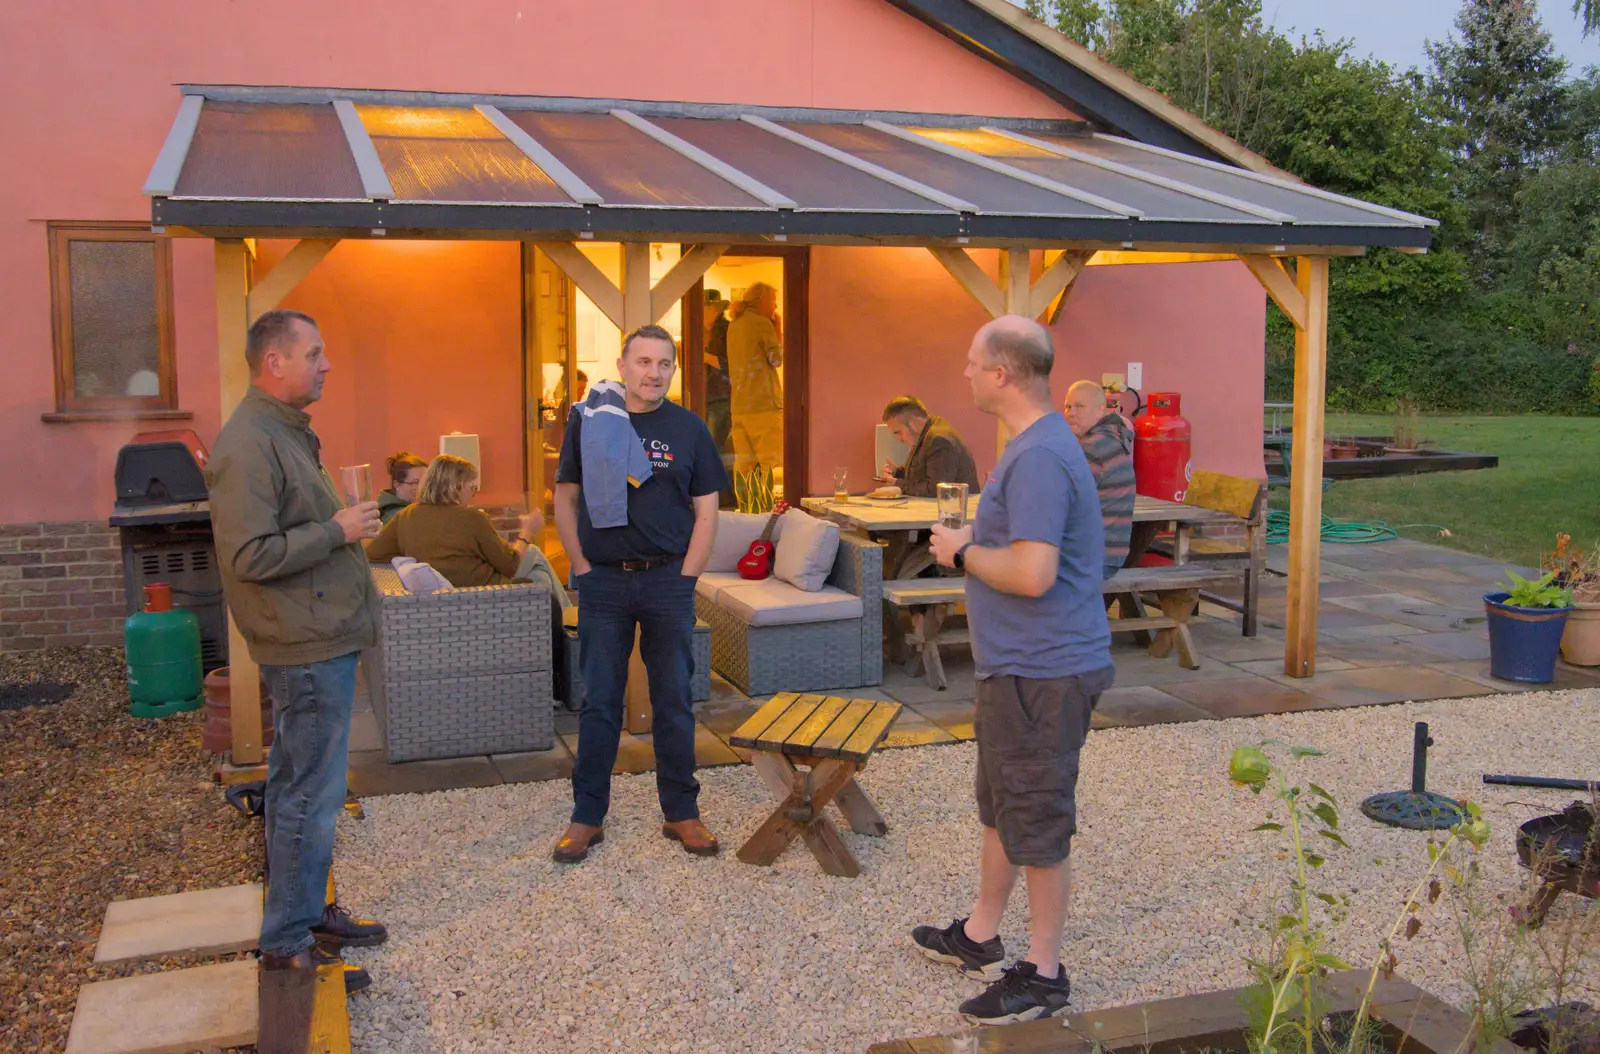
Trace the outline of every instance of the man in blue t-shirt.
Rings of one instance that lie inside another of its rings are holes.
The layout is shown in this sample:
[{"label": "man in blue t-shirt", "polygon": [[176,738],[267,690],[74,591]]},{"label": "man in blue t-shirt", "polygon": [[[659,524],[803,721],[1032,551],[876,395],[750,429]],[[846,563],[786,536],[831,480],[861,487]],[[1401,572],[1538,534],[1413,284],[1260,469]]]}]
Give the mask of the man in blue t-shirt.
[{"label": "man in blue t-shirt", "polygon": [[[638,627],[640,654],[648,672],[659,798],[665,821],[662,833],[696,855],[715,855],[719,843],[699,818],[691,689],[695,582],[709,560],[715,534],[719,492],[728,485],[720,455],[704,421],[666,398],[676,366],[676,346],[666,330],[650,324],[627,335],[618,364],[628,416],[650,464],[649,478],[626,488],[626,522],[619,526],[596,528],[583,495],[583,412],[570,415],[556,473],[555,519],[579,595],[579,644],[585,700],[580,716],[579,743],[573,773],[574,808],[570,824],[552,854],[556,862],[577,863],[603,838],[603,822],[609,806],[611,776],[619,746],[629,661]],[[626,462],[628,450],[603,451]],[[593,479],[614,477],[595,468]],[[634,442],[624,429],[618,441]]]},{"label": "man in blue t-shirt", "polygon": [[[976,734],[978,757],[975,788],[982,829],[980,894],[969,916],[946,927],[918,926],[912,938],[925,955],[992,983],[984,993],[961,1004],[960,1012],[987,1024],[1051,1016],[1066,1008],[1071,986],[1058,958],[1070,895],[1069,850],[1076,827],[1075,791],[1082,749],[1099,696],[1113,681],[1109,628],[1101,598],[1104,535],[1095,482],[1077,438],[1053,406],[1048,382],[1055,356],[1048,331],[1031,319],[1004,315],[981,328],[968,351],[966,371],[978,409],[997,417],[1011,438],[982,494],[975,524],[958,531],[935,525],[930,548],[941,565],[965,570],[968,614],[977,677]],[[1030,951],[1010,968],[1000,968],[1006,955],[997,930],[1020,868],[1026,879],[1031,922]]]}]

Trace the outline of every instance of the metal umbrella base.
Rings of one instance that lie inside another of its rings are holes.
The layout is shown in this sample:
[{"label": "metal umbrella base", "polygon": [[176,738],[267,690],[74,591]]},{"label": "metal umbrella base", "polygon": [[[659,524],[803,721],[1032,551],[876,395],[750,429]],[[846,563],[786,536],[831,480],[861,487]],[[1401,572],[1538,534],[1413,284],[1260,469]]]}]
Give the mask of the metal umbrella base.
[{"label": "metal umbrella base", "polygon": [[1433,744],[1426,722],[1416,722],[1414,733],[1412,789],[1407,791],[1384,792],[1367,797],[1360,805],[1362,813],[1377,823],[1415,830],[1436,830],[1454,827],[1468,818],[1462,806],[1452,799],[1425,789],[1427,748]]}]

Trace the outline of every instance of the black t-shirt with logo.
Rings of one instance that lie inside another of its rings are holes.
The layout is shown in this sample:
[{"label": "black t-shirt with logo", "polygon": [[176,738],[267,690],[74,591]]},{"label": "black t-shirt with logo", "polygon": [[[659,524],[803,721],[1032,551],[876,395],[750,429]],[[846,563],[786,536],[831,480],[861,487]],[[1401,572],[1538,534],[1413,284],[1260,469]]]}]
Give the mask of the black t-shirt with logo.
[{"label": "black t-shirt with logo", "polygon": [[[719,493],[730,485],[719,452],[703,419],[671,401],[664,401],[657,410],[628,415],[651,462],[652,476],[638,487],[628,486],[628,524],[618,528],[594,528],[585,501],[579,500],[579,540],[585,557],[593,564],[614,564],[622,561],[683,556],[687,551],[695,522],[691,498]],[[582,483],[581,434],[583,415],[576,406],[567,423],[556,474],[557,483]]]}]

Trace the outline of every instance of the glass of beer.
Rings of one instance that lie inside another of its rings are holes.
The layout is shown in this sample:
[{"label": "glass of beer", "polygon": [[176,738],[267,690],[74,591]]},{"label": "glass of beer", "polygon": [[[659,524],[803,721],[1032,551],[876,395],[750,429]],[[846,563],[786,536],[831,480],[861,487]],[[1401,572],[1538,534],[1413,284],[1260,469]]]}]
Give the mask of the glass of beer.
[{"label": "glass of beer", "polygon": [[347,505],[351,507],[373,500],[370,464],[340,467],[341,483]]},{"label": "glass of beer", "polygon": [[845,502],[849,496],[847,486],[848,470],[845,466],[835,467],[833,474],[834,491],[833,499],[838,502]]},{"label": "glass of beer", "polygon": [[968,486],[964,483],[939,483],[936,490],[939,519],[940,525],[957,531],[966,525],[966,513],[968,501]]}]

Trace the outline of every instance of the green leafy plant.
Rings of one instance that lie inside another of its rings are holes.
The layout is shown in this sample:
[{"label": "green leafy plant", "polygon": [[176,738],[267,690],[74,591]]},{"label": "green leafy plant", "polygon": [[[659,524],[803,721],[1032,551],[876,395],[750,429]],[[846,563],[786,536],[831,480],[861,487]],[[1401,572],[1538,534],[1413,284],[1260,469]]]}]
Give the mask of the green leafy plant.
[{"label": "green leafy plant", "polygon": [[[1397,965],[1394,944],[1403,931],[1408,940],[1421,929],[1421,905],[1435,902],[1443,891],[1437,876],[1442,870],[1456,867],[1454,856],[1463,842],[1477,849],[1487,842],[1490,828],[1476,805],[1466,803],[1467,819],[1452,829],[1446,839],[1428,843],[1429,865],[1379,946],[1361,1003],[1353,1019],[1332,1023],[1325,1014],[1318,981],[1333,971],[1353,968],[1327,949],[1326,923],[1342,917],[1349,905],[1348,895],[1329,891],[1313,884],[1314,873],[1326,862],[1324,845],[1349,849],[1340,831],[1339,803],[1331,793],[1314,783],[1295,780],[1295,768],[1302,759],[1324,755],[1322,750],[1272,741],[1236,748],[1229,760],[1229,780],[1259,796],[1270,791],[1274,804],[1266,820],[1252,830],[1288,836],[1292,872],[1287,889],[1287,910],[1275,919],[1271,954],[1264,960],[1248,962],[1257,979],[1250,1001],[1251,1025],[1248,1040],[1251,1054],[1284,1054],[1301,1049],[1307,1054],[1364,1054],[1375,1046],[1377,1037],[1368,1012],[1378,975],[1391,976]],[[1274,763],[1271,750],[1287,749],[1287,764]],[[1275,818],[1279,807],[1284,810],[1284,822]]]},{"label": "green leafy plant", "polygon": [[1570,587],[1559,586],[1555,584],[1557,572],[1552,571],[1535,581],[1530,581],[1508,569],[1508,597],[1503,603],[1509,606],[1538,609],[1548,609],[1570,607],[1572,600],[1572,591]]},{"label": "green leafy plant", "polygon": [[768,468],[759,467],[747,472],[735,472],[733,480],[737,511],[743,513],[769,513],[774,506],[776,499],[773,471]]},{"label": "green leafy plant", "polygon": [[1419,443],[1418,420],[1418,407],[1410,397],[1402,396],[1397,401],[1393,430],[1393,446],[1398,449],[1409,450],[1417,448]]}]

